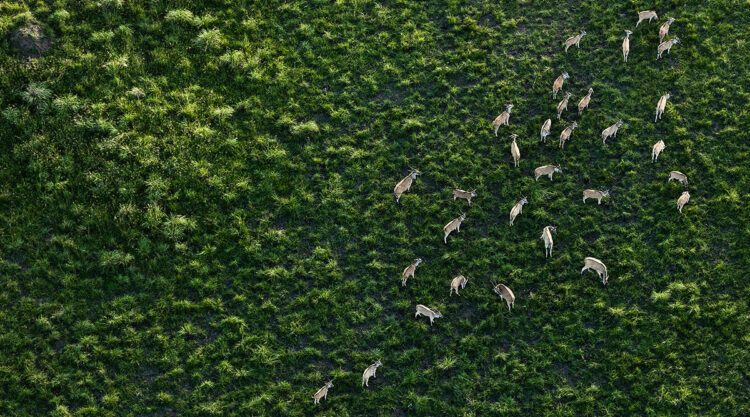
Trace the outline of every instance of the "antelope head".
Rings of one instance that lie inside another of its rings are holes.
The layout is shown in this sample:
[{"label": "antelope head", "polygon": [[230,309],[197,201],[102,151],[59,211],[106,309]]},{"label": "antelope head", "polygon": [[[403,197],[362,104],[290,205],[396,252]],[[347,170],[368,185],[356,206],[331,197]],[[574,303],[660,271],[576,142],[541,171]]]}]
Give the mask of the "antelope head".
[{"label": "antelope head", "polygon": [[461,221],[464,221],[466,217],[465,213],[461,212],[459,217]]},{"label": "antelope head", "polygon": [[506,110],[510,115],[511,111],[511,109],[515,106],[512,104],[506,104]]},{"label": "antelope head", "polygon": [[589,88],[588,93],[590,95],[594,92],[593,88]]},{"label": "antelope head", "polygon": [[511,134],[510,137],[513,141],[514,142],[517,140],[515,139],[519,136],[516,134]]},{"label": "antelope head", "polygon": [[674,22],[675,20],[676,19],[671,17],[669,18],[668,19],[668,24],[670,24]]},{"label": "antelope head", "polygon": [[564,71],[563,70],[562,74],[561,74],[563,79],[568,79],[569,77],[568,73]]},{"label": "antelope head", "polygon": [[470,192],[472,197],[476,197],[477,196],[476,191],[476,189],[475,189]]},{"label": "antelope head", "polygon": [[680,42],[679,38],[675,37],[676,38],[672,39],[672,43],[675,44],[679,43]]},{"label": "antelope head", "polygon": [[571,94],[570,92],[566,92],[566,99],[570,98]]},{"label": "antelope head", "polygon": [[633,32],[629,30],[625,30],[626,36],[626,38],[630,38],[629,37]]},{"label": "antelope head", "polygon": [[602,196],[604,197],[608,197],[609,195],[609,190],[607,190],[609,189],[605,190],[602,192]]},{"label": "antelope head", "polygon": [[623,125],[624,121],[623,123],[622,119],[619,119],[616,125],[619,127]]},{"label": "antelope head", "polygon": [[554,167],[554,172],[556,172],[562,174],[561,165],[559,164]]},{"label": "antelope head", "polygon": [[325,384],[327,388],[330,388],[334,386],[332,382],[333,381],[329,381]]},{"label": "antelope head", "polygon": [[526,196],[523,196],[521,200],[518,202],[522,205],[528,204],[528,201]]},{"label": "antelope head", "polygon": [[580,36],[582,37],[588,34],[586,32],[585,30],[581,30]]},{"label": "antelope head", "polygon": [[667,98],[668,100],[671,96],[671,94],[669,93],[665,93],[666,100]]},{"label": "antelope head", "polygon": [[443,318],[443,316],[441,312],[437,310],[435,310],[434,313],[434,318]]},{"label": "antelope head", "polygon": [[412,167],[410,169],[410,174],[412,178],[412,179],[416,179],[417,176],[422,174],[421,173],[421,172],[416,169]]},{"label": "antelope head", "polygon": [[557,227],[553,226],[547,226],[547,228],[548,228],[550,232],[554,232],[556,235],[557,231]]},{"label": "antelope head", "polygon": [[416,266],[423,262],[423,259],[421,258],[416,258],[414,261],[415,266]]}]

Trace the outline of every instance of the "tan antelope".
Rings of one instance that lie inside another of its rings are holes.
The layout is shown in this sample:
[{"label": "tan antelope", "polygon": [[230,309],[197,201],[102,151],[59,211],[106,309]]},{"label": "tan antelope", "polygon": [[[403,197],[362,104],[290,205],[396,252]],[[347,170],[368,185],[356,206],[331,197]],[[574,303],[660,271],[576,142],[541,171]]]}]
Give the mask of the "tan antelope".
[{"label": "tan antelope", "polygon": [[566,53],[570,46],[575,45],[579,48],[580,48],[579,43],[582,38],[588,34],[583,30],[579,33],[579,34],[568,38],[565,42],[565,51]]},{"label": "tan antelope", "polygon": [[685,174],[678,171],[670,171],[670,175],[668,181],[675,180],[679,182],[686,188],[688,187],[688,180],[686,175]]},{"label": "tan antelope", "polygon": [[518,136],[517,134],[512,134],[511,136],[512,140],[511,147],[511,154],[514,161],[514,167],[519,167],[520,156],[520,151],[518,146],[516,140]]},{"label": "tan antelope", "polygon": [[476,197],[476,189],[475,189],[471,191],[466,191],[458,189],[454,189],[453,192],[454,201],[458,198],[466,199],[470,207],[471,202],[471,198]]},{"label": "tan antelope", "polygon": [[630,46],[629,37],[632,33],[633,32],[629,30],[625,30],[626,35],[624,39],[623,38],[622,49],[624,57],[624,60],[627,64],[628,54],[629,56]]},{"label": "tan antelope", "polygon": [[415,318],[421,315],[428,317],[430,320],[430,324],[432,327],[434,319],[439,318],[444,318],[440,311],[433,310],[423,305],[419,304],[416,307]]},{"label": "tan antelope", "polygon": [[569,78],[569,76],[567,72],[563,71],[560,76],[556,78],[553,84],[553,99],[557,98],[556,97],[557,92],[561,89],[564,83],[564,80]]},{"label": "tan antelope", "polygon": [[371,377],[375,378],[376,376],[376,371],[378,367],[382,366],[381,360],[377,360],[376,362],[371,365],[367,367],[363,373],[363,380],[362,385],[365,386],[369,386],[368,382]]},{"label": "tan antelope", "polygon": [[466,283],[467,285],[467,279],[462,275],[458,275],[451,281],[450,288],[450,292],[449,296],[452,296],[452,293],[455,291],[458,296],[460,296],[459,291],[459,287],[464,290]]},{"label": "tan antelope", "polygon": [[640,22],[647,19],[650,24],[651,20],[657,19],[658,21],[658,17],[656,11],[651,10],[653,11],[644,11],[638,12],[638,21],[636,25],[637,28],[640,23]]},{"label": "tan antelope", "polygon": [[465,214],[461,212],[460,216],[454,219],[444,226],[443,231],[444,229],[444,243],[447,244],[447,237],[455,230],[458,234],[460,231],[460,225],[466,218]]},{"label": "tan antelope", "polygon": [[558,104],[557,108],[558,120],[560,120],[561,114],[564,110],[567,110],[567,107],[569,99],[571,95],[571,93],[570,92],[566,92],[566,97]]},{"label": "tan antelope", "polygon": [[506,110],[496,117],[493,123],[495,135],[497,138],[497,133],[500,125],[508,125],[512,107],[513,107],[513,104],[506,104]]},{"label": "tan antelope", "polygon": [[671,96],[669,93],[665,93],[659,100],[657,104],[656,111],[655,122],[662,117],[665,110],[666,105],[667,101]]},{"label": "tan antelope", "polygon": [[679,38],[675,37],[675,38],[663,42],[658,45],[657,50],[657,60],[661,58],[663,54],[664,51],[667,51],[668,55],[669,55],[672,46],[680,42]]},{"label": "tan antelope", "polygon": [[551,124],[551,119],[547,119],[542,126],[540,133],[541,137],[540,142],[546,143],[546,137],[550,134]]},{"label": "tan antelope", "polygon": [[600,191],[591,189],[587,189],[583,191],[583,203],[585,203],[588,198],[597,199],[599,206],[601,203],[601,199],[604,197],[608,197],[609,195],[609,190]]},{"label": "tan antelope", "polygon": [[690,198],[690,195],[688,191],[684,191],[677,201],[677,206],[680,213],[682,213],[682,208],[683,208],[685,204],[687,204]]},{"label": "tan antelope", "polygon": [[409,190],[414,180],[417,176],[422,173],[417,170],[411,167],[409,174],[405,177],[395,186],[394,191],[394,195],[396,199],[398,204],[400,198],[403,193]]},{"label": "tan antelope", "polygon": [[552,233],[557,233],[557,227],[550,226],[546,226],[543,230],[542,234],[540,238],[544,241],[545,249],[545,258],[547,258],[549,252],[549,257],[553,256],[552,255],[553,242]]},{"label": "tan antelope", "polygon": [[511,307],[515,307],[514,306],[515,297],[511,289],[503,284],[496,284],[492,281],[493,290],[499,297],[505,301],[508,307],[509,311],[511,311]]},{"label": "tan antelope", "polygon": [[670,17],[665,23],[663,23],[659,30],[659,35],[660,43],[664,41],[663,40],[668,34],[670,27],[671,23],[673,23],[675,19]]},{"label": "tan antelope", "polygon": [[588,106],[590,102],[593,91],[594,91],[593,88],[589,88],[588,93],[588,94],[581,99],[578,104],[578,114],[581,115],[583,110],[588,107]]},{"label": "tan antelope", "polygon": [[416,269],[419,264],[424,261],[420,258],[416,258],[413,263],[408,266],[403,270],[401,278],[401,282],[402,286],[406,286],[406,283],[409,278],[410,277],[414,278]]},{"label": "tan antelope", "polygon": [[534,170],[535,180],[537,182],[539,177],[546,175],[552,180],[553,173],[557,172],[558,173],[562,174],[561,166],[559,165],[546,165],[538,167]]},{"label": "tan antelope", "polygon": [[512,208],[510,212],[510,218],[509,216],[510,226],[512,227],[515,219],[518,215],[522,213],[522,209],[523,205],[528,204],[528,201],[526,197],[524,197],[516,203]]},{"label": "tan antelope", "polygon": [[617,132],[622,125],[623,125],[623,122],[620,118],[616,123],[603,130],[601,135],[602,135],[604,145],[606,143],[606,139],[610,137],[616,137]]},{"label": "tan antelope", "polygon": [[571,134],[574,129],[578,127],[578,123],[574,121],[571,125],[566,128],[561,132],[560,139],[559,147],[564,149],[564,145],[570,138]]},{"label": "tan antelope", "polygon": [[585,261],[585,265],[581,271],[581,276],[585,270],[591,269],[597,272],[599,276],[602,280],[603,285],[606,285],[608,282],[608,276],[607,269],[604,263],[597,259],[592,257],[586,257],[584,261]]},{"label": "tan antelope", "polygon": [[314,400],[314,404],[318,404],[319,403],[321,399],[327,399],[327,395],[329,388],[331,388],[334,386],[332,382],[333,381],[329,381],[312,396]]},{"label": "tan antelope", "polygon": [[664,149],[665,148],[665,144],[663,140],[661,140],[655,144],[652,149],[652,163],[656,162],[657,159],[660,154]]}]

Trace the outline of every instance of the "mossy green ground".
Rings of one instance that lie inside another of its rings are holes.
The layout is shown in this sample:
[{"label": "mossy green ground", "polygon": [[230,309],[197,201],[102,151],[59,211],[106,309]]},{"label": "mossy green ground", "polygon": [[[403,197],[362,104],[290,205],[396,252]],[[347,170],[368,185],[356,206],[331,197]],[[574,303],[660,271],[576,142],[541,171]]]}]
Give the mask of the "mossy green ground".
[{"label": "mossy green ground", "polygon": [[[514,415],[523,416],[737,416],[750,414],[749,226],[750,24],[748,1],[474,1],[418,2],[396,1],[217,1],[61,0],[0,3],[0,414],[11,416],[196,416],[215,415],[458,416]],[[13,51],[9,37],[28,22],[38,22],[55,41],[45,58],[26,62]],[[569,73],[570,108],[558,123],[550,84],[563,69]],[[663,60],[655,61],[659,26],[668,15],[676,18],[669,35],[682,40]],[[683,187],[667,180],[670,169],[689,175],[691,199],[681,216],[674,205]],[[593,272],[579,274],[585,256],[597,256],[609,266],[610,282],[605,288]],[[391,190],[412,165],[424,173],[396,205]],[[489,279],[507,284],[517,296],[512,313],[491,291]],[[546,224],[559,227],[552,259],[545,259],[540,234]],[[417,302],[435,307],[446,315],[432,326],[413,315]],[[545,163],[561,163],[565,175],[533,181],[532,169]],[[468,214],[460,232],[442,243],[442,226],[463,210]],[[490,121],[513,102],[511,122],[494,138]],[[426,259],[406,288],[400,286],[400,273],[416,256]],[[563,151],[556,146],[561,127],[575,120],[581,125]],[[530,200],[512,230],[507,223],[509,209],[522,194]],[[599,132],[621,117],[625,122],[616,139],[602,146]],[[362,370],[378,358],[384,363],[366,390],[360,386]],[[584,188],[611,189],[612,198],[581,204]],[[459,273],[470,279],[461,297],[448,297],[450,280]],[[453,187],[479,191],[471,207],[450,197]],[[522,166],[513,169],[507,137],[518,133]],[[637,10],[657,9],[660,21],[635,27]],[[655,105],[664,91],[672,94],[662,121],[653,123]],[[335,382],[326,400],[313,407],[311,395],[330,378]],[[574,107],[590,86],[595,88],[590,108],[579,118]],[[548,116],[554,119],[550,142],[538,145],[539,127]],[[623,29],[633,30],[629,63],[621,62]],[[562,41],[585,27],[580,49],[562,50]],[[657,164],[650,163],[651,146],[661,138],[667,145]]]}]

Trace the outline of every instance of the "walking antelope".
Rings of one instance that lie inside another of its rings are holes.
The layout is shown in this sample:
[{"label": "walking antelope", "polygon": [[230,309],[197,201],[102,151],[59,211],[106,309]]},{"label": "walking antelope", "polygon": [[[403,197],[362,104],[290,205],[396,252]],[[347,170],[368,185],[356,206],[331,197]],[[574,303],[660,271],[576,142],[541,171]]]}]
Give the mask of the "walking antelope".
[{"label": "walking antelope", "polygon": [[538,167],[534,170],[535,177],[535,181],[538,181],[538,178],[544,175],[548,176],[551,181],[552,179],[553,173],[557,172],[558,173],[562,174],[561,166],[559,165],[546,165]]},{"label": "walking antelope", "polygon": [[419,304],[416,307],[415,318],[421,315],[428,317],[430,320],[430,324],[432,327],[434,319],[439,318],[444,318],[440,311],[433,310],[423,305]]},{"label": "walking antelope", "polygon": [[677,201],[677,206],[680,213],[682,212],[682,208],[683,208],[685,204],[687,204],[690,198],[690,195],[688,191],[684,191]]},{"label": "walking antelope", "polygon": [[454,219],[444,226],[443,231],[444,229],[444,243],[447,244],[447,237],[455,230],[458,234],[460,231],[460,224],[464,221],[466,217],[464,213],[461,213],[460,216]]},{"label": "walking antelope", "polygon": [[513,107],[513,104],[506,104],[506,110],[496,117],[493,123],[495,135],[497,138],[497,133],[500,125],[508,125],[512,107]]},{"label": "walking antelope", "polygon": [[662,117],[665,110],[666,105],[667,101],[671,96],[669,93],[665,93],[659,100],[657,104],[656,111],[655,122]]},{"label": "walking antelope", "polygon": [[680,42],[679,38],[675,37],[675,38],[663,42],[658,45],[657,50],[657,60],[661,58],[664,51],[665,51],[669,54],[672,46]]},{"label": "walking antelope", "polygon": [[511,289],[503,284],[496,284],[492,282],[493,287],[493,291],[505,301],[508,307],[509,311],[511,311],[511,307],[515,307],[514,306],[515,297]]},{"label": "walking antelope", "polygon": [[569,140],[569,139],[573,130],[578,127],[578,123],[574,121],[571,125],[566,128],[561,132],[560,139],[559,147],[564,148],[565,141]]},{"label": "walking antelope", "polygon": [[656,11],[651,10],[653,11],[644,11],[638,12],[638,21],[636,25],[636,28],[640,23],[640,22],[647,19],[650,23],[652,19],[657,19],[658,21],[658,17]]},{"label": "walking antelope", "polygon": [[652,149],[652,163],[655,162],[660,154],[664,149],[665,148],[665,144],[663,140],[661,140],[655,144]]},{"label": "walking antelope", "polygon": [[459,291],[459,287],[464,290],[466,283],[467,285],[467,279],[462,275],[458,275],[451,281],[450,288],[450,292],[449,296],[452,296],[452,293],[455,291],[458,296],[460,296]]},{"label": "walking antelope", "polygon": [[575,45],[579,48],[580,48],[579,43],[582,38],[583,37],[588,34],[583,30],[579,34],[568,38],[565,42],[565,51],[566,53],[570,46]]},{"label": "walking antelope", "polygon": [[516,203],[512,208],[510,212],[510,216],[509,218],[510,222],[510,226],[513,226],[514,221],[517,216],[522,213],[522,209],[523,205],[528,204],[528,201],[526,197],[524,197]]},{"label": "walking antelope", "polygon": [[520,151],[518,146],[516,140],[518,136],[517,134],[512,134],[511,137],[513,141],[512,140],[511,147],[511,154],[514,161],[514,167],[519,167],[520,155]]},{"label": "walking antelope", "polygon": [[553,99],[557,98],[556,97],[557,92],[561,89],[564,83],[564,80],[569,78],[569,76],[567,72],[563,71],[560,76],[556,78],[553,84]]},{"label": "walking antelope", "polygon": [[553,245],[552,232],[557,233],[557,227],[550,226],[546,226],[543,230],[542,234],[540,238],[544,241],[545,249],[545,258],[551,257]]},{"label": "walking antelope", "polygon": [[560,120],[561,114],[564,110],[567,110],[567,107],[569,99],[571,95],[571,93],[570,92],[566,92],[566,97],[558,104],[557,109],[558,116],[558,120]]},{"label": "walking antelope", "polygon": [[588,106],[590,102],[593,91],[594,91],[593,88],[589,88],[588,93],[588,94],[581,99],[578,104],[578,114],[581,115],[583,110],[588,107]]},{"label": "walking antelope", "polygon": [[546,138],[550,133],[551,123],[551,119],[547,119],[542,126],[540,133],[541,137],[540,140],[541,142],[546,143]]},{"label": "walking antelope", "polygon": [[586,257],[584,261],[586,263],[581,271],[581,275],[585,270],[591,269],[597,272],[599,276],[602,280],[603,285],[606,285],[608,281],[608,276],[607,269],[603,262],[595,258],[591,257]]},{"label": "walking antelope", "polygon": [[624,122],[620,119],[614,124],[603,130],[602,133],[603,143],[606,143],[606,139],[610,137],[616,137],[617,132]]},{"label": "walking antelope", "polygon": [[627,64],[628,54],[629,56],[630,46],[629,37],[632,33],[633,32],[629,30],[625,30],[626,35],[624,39],[623,40],[622,47],[624,58],[624,60]]},{"label": "walking antelope", "polygon": [[597,199],[599,206],[601,203],[601,199],[604,197],[608,197],[609,195],[609,190],[600,191],[591,189],[587,189],[583,191],[583,202],[584,204],[587,198]]},{"label": "walking antelope", "polygon": [[675,180],[681,183],[686,189],[688,186],[688,180],[686,175],[685,174],[678,171],[670,171],[670,175],[668,181]]},{"label": "walking antelope", "polygon": [[398,204],[400,198],[403,193],[409,190],[414,180],[417,176],[422,173],[413,168],[410,168],[409,174],[405,177],[395,186],[394,191],[394,195],[396,200]]},{"label": "walking antelope", "polygon": [[321,399],[327,399],[327,395],[329,388],[330,388],[334,386],[332,382],[333,381],[329,381],[312,396],[314,400],[314,404],[318,404],[319,403]]},{"label": "walking antelope", "polygon": [[362,385],[365,386],[369,386],[368,382],[371,377],[375,378],[376,376],[376,371],[378,367],[382,366],[381,360],[377,360],[376,362],[371,365],[367,367],[363,373],[363,380]]},{"label": "walking antelope", "polygon": [[415,274],[415,271],[418,265],[424,261],[420,258],[416,258],[413,263],[408,266],[404,269],[402,273],[401,280],[402,286],[406,286],[406,283],[409,278],[410,277],[414,278]]},{"label": "walking antelope", "polygon": [[476,189],[475,189],[471,191],[466,191],[458,189],[454,189],[453,192],[454,201],[458,198],[467,199],[468,203],[470,207],[472,197],[476,197]]},{"label": "walking antelope", "polygon": [[670,27],[671,23],[673,23],[675,19],[670,17],[665,23],[663,23],[659,30],[659,35],[660,43],[664,41],[663,40],[668,34]]}]

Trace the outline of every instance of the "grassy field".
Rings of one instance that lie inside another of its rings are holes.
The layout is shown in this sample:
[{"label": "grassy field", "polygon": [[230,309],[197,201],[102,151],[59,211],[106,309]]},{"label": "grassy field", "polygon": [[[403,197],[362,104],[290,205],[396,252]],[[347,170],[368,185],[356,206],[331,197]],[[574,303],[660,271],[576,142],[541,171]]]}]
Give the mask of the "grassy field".
[{"label": "grassy field", "polygon": [[[0,413],[13,416],[490,416],[750,416],[750,190],[750,20],[747,0],[667,1],[367,1],[229,1],[57,0],[0,3]],[[25,59],[13,44],[20,29],[39,26],[51,46],[41,58]],[[569,110],[557,121],[551,83],[563,70],[571,74],[562,91],[571,91]],[[669,33],[682,41],[657,62],[658,29],[668,16],[676,18]],[[684,187],[667,179],[672,169],[689,175],[691,199],[680,216],[675,204]],[[423,173],[397,205],[391,191],[411,166]],[[579,273],[587,255],[605,261],[611,278],[605,287],[593,272]],[[517,295],[513,312],[491,291],[490,280],[506,284]],[[446,316],[433,324],[413,317],[416,303],[435,307]],[[545,260],[541,232],[544,225],[558,226],[553,257]],[[468,215],[459,232],[443,243],[442,227],[462,211]],[[533,181],[534,167],[561,163],[563,175]],[[585,188],[612,190],[601,206],[580,200]],[[494,137],[491,121],[512,102],[511,122]],[[379,358],[384,363],[368,388],[361,388],[362,370]],[[405,287],[400,286],[400,272],[417,256],[425,260]],[[450,280],[460,273],[469,279],[460,297],[448,297]],[[576,120],[580,125],[562,151],[556,145],[561,129]],[[471,207],[450,195],[453,188],[478,189]],[[522,195],[530,201],[511,229],[508,211]],[[621,118],[624,122],[616,138],[602,145],[600,132]],[[519,134],[520,168],[512,168],[509,134]],[[672,93],[662,120],[654,124],[655,105],[664,92]],[[637,11],[654,8],[659,21],[635,26]],[[633,31],[629,63],[623,64],[621,48],[625,28]],[[333,378],[328,398],[314,407],[311,395]],[[546,145],[538,143],[541,123],[552,117],[552,133]],[[589,33],[565,54],[563,41],[583,28]],[[593,87],[591,106],[578,117],[575,104]],[[661,139],[667,144],[657,163],[651,163],[651,146]]]}]

